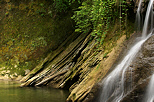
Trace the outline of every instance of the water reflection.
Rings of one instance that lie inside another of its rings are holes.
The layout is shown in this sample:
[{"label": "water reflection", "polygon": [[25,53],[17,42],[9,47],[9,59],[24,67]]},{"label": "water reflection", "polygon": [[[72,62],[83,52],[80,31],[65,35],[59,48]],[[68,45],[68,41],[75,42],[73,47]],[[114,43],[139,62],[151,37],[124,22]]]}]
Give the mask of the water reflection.
[{"label": "water reflection", "polygon": [[65,102],[65,101],[69,94],[68,91],[64,90],[55,89],[48,87],[41,88],[27,87],[22,88],[18,87],[21,84],[19,83],[18,83],[10,81],[0,81],[0,102]]}]

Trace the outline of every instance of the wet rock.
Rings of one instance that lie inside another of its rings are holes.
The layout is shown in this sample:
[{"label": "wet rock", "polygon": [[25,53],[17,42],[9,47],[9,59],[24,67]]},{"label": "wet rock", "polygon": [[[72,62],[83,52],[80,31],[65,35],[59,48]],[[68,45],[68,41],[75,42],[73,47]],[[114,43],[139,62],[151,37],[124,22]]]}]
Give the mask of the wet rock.
[{"label": "wet rock", "polygon": [[132,76],[133,84],[132,82],[133,87],[131,91],[126,95],[125,96],[122,100],[121,102],[141,102],[142,99],[145,93],[146,89],[147,86],[149,82],[149,78],[150,78],[154,71],[154,35],[148,39],[143,45],[141,49],[136,57],[136,58],[132,63],[133,67],[132,65],[132,72],[133,78]]},{"label": "wet rock", "polygon": [[150,78],[146,78],[148,79],[143,80],[134,87],[129,93],[125,95],[123,99],[122,98],[121,102],[142,102],[142,101],[144,98],[144,93],[146,93],[147,86],[150,80]]},{"label": "wet rock", "polygon": [[[143,17],[144,14],[145,15],[147,7],[149,0],[142,0],[141,6],[141,10],[140,11]],[[137,11],[138,5],[140,1],[141,0],[133,0],[134,4],[134,10],[135,14]]]}]

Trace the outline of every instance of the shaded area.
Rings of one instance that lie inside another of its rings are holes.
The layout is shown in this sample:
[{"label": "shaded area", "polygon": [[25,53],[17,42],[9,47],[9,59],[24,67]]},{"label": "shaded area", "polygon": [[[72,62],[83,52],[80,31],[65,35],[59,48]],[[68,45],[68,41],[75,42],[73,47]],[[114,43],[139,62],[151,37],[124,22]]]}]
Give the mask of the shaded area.
[{"label": "shaded area", "polygon": [[[62,44],[74,31],[74,24],[73,20],[71,20],[72,13],[71,9],[66,12],[61,14],[58,14],[54,12],[53,13],[54,9],[52,6],[53,5],[51,1],[41,0],[32,1],[30,0],[24,0],[20,1],[12,0],[1,0],[0,3],[0,57],[0,71],[7,70],[11,71],[10,72],[9,74],[16,76],[20,75],[24,76],[25,75],[24,70],[28,69],[31,70],[42,60],[46,57],[48,53],[53,51],[58,48],[58,46]],[[1,67],[5,67],[2,70]],[[7,73],[1,73],[4,75]]]},{"label": "shaded area", "polygon": [[20,83],[15,82],[11,81],[0,81],[0,101],[3,102],[45,102],[43,101],[48,102],[65,102],[65,101],[69,94],[69,92],[65,90],[55,89],[48,87],[38,88],[40,87],[35,88],[37,87],[33,87],[27,88],[29,87],[21,88],[19,86]]}]

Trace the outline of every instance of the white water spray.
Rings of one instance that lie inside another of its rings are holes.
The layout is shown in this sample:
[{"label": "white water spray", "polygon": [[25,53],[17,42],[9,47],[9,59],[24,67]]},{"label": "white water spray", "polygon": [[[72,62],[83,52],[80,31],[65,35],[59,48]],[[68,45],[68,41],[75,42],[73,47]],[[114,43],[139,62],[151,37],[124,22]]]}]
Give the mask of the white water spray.
[{"label": "white water spray", "polygon": [[137,12],[136,15],[136,22],[135,20],[137,31],[140,31],[141,29],[141,25],[142,27],[141,22],[141,14],[140,16],[141,12],[140,14],[141,8],[141,6],[142,0],[139,1]]},{"label": "white water spray", "polygon": [[154,102],[154,73],[151,78],[150,83],[149,83],[147,91],[144,102]]},{"label": "white water spray", "polygon": [[[120,102],[120,100],[124,97],[122,96],[128,92],[126,91],[130,91],[126,89],[125,90],[124,84],[125,86],[125,80],[126,80],[125,78],[126,72],[129,68],[130,63],[131,63],[140,49],[142,44],[150,37],[150,34],[147,38],[140,41],[133,46],[124,58],[120,64],[118,64],[116,68],[104,79],[102,83],[104,83],[103,85],[103,89],[101,97],[99,101],[102,102]],[[131,84],[130,87],[132,86]]]},{"label": "white water spray", "polygon": [[151,8],[151,33],[153,30],[153,16],[154,18],[153,6]]},{"label": "white water spray", "polygon": [[[144,102],[154,102],[154,74],[152,76],[150,80],[150,82],[148,86],[148,88],[145,96]],[[153,15],[154,15],[154,13],[153,13],[153,0],[150,0],[149,5],[148,5],[148,9],[147,10],[150,10],[148,11],[149,13],[150,14],[151,11],[151,34],[153,32],[153,18],[154,16]],[[143,30],[146,29],[143,33],[142,35],[144,37],[146,36],[146,32],[147,32],[147,27],[144,27],[144,29]],[[146,19],[148,22],[147,15],[146,15]],[[144,24],[149,25],[147,23]],[[150,15],[149,15],[150,16]]]},{"label": "white water spray", "polygon": [[[150,18],[149,20],[150,17],[150,12],[153,12],[153,9],[152,10],[153,6],[152,3],[153,5],[153,0],[150,0],[148,6],[145,19],[143,28],[142,37],[143,39],[146,38],[147,35],[148,25]],[[153,20],[153,13],[151,15],[152,15],[151,19]],[[151,22],[152,24],[150,25],[153,25],[153,22]]]},{"label": "white water spray", "polygon": [[[103,85],[101,97],[100,96],[99,102],[120,102],[120,101],[127,92],[131,90],[132,89],[129,89],[125,87],[124,88],[125,84],[127,84],[125,76],[126,75],[126,71],[130,70],[129,69],[129,66],[133,60],[140,49],[142,44],[151,36],[152,32],[152,30],[151,29],[151,33],[147,36],[148,23],[150,18],[151,17],[151,21],[152,21],[151,25],[153,25],[153,17],[154,16],[150,16],[150,11],[153,9],[150,9],[154,7],[152,7],[153,1],[154,0],[150,0],[147,10],[145,19],[143,29],[142,35],[142,39],[133,46],[128,52],[121,62],[121,63],[118,64],[115,68],[102,82]],[[140,4],[141,6],[141,0],[138,7],[138,11],[139,13],[141,8]],[[130,88],[132,85],[130,85],[131,83],[129,84]],[[149,102],[153,102],[151,101],[146,101]],[[152,15],[154,14],[152,13],[151,13]],[[153,100],[152,98],[151,100]],[[139,18],[140,20],[140,17]]]}]

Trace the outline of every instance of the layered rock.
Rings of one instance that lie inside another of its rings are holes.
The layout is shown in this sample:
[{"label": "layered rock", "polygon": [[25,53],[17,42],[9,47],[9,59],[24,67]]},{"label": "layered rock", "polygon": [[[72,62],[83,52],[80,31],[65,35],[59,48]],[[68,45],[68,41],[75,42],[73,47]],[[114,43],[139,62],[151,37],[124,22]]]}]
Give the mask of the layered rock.
[{"label": "layered rock", "polygon": [[97,46],[96,41],[96,39],[92,37],[89,33],[85,34],[82,34],[68,46],[69,47],[64,48],[65,43],[73,37],[68,38],[58,49],[51,53],[35,68],[26,76],[20,81],[25,82],[20,86],[42,86],[46,85],[51,86],[55,88],[60,88],[69,89],[71,93],[67,100],[68,101],[89,101],[93,99],[99,85],[97,84],[101,78],[103,78],[112,66],[116,60],[122,50],[123,43],[126,38],[126,36],[125,35],[120,38],[117,43],[117,46],[108,54],[101,49],[98,50],[96,47]]}]

